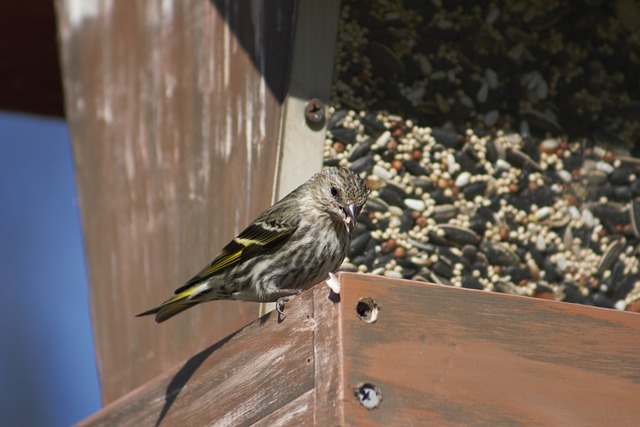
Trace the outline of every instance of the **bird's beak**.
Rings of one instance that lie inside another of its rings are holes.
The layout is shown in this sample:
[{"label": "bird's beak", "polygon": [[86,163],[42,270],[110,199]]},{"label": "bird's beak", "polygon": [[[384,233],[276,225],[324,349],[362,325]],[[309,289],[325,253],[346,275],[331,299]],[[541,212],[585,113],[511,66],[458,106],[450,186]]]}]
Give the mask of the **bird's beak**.
[{"label": "bird's beak", "polygon": [[346,212],[350,220],[349,226],[351,230],[355,227],[355,223],[358,216],[360,212],[356,204],[351,204],[347,206]]},{"label": "bird's beak", "polygon": [[352,221],[355,222],[356,222],[356,217],[357,219],[359,214],[360,216],[360,209],[358,209],[358,204],[357,206],[354,202],[347,207],[347,211],[348,211]]}]

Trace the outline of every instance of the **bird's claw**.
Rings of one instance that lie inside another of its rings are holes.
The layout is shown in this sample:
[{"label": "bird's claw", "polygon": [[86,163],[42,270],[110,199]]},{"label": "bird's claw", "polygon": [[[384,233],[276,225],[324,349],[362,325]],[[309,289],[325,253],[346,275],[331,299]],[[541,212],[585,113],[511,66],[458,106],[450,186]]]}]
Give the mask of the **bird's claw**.
[{"label": "bird's claw", "polygon": [[290,297],[280,297],[276,302],[276,309],[277,313],[283,317],[283,318],[287,316],[284,314],[284,310],[285,304],[289,301]]}]

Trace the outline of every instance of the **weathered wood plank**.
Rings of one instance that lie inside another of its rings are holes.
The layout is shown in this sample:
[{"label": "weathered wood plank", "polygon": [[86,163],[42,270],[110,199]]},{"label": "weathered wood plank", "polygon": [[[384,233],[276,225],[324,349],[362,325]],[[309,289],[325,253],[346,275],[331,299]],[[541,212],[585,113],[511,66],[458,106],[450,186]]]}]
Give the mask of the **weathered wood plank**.
[{"label": "weathered wood plank", "polygon": [[324,283],[318,285],[312,289],[314,297],[314,311],[313,318],[317,326],[314,336],[315,368],[315,379],[314,426],[333,426],[344,425],[344,403],[339,397],[344,395],[343,366],[344,347],[342,320],[343,310],[339,295],[334,295]]},{"label": "weathered wood plank", "polygon": [[223,426],[250,425],[272,414],[280,414],[290,420],[308,419],[304,412],[311,408],[314,383],[314,368],[313,335],[316,324],[313,319],[313,306],[312,295],[308,294],[303,298],[297,298],[287,305],[287,317],[283,322],[272,312],[199,353],[150,382],[109,405],[83,422],[78,426],[139,426],[156,425],[193,426],[216,425]]},{"label": "weathered wood plank", "polygon": [[[637,409],[640,405],[640,355],[638,344],[640,333],[640,315],[575,305],[368,276],[342,275],[341,307],[343,314],[345,425],[409,425],[426,422],[443,425],[633,425],[637,423]],[[353,396],[353,390],[360,382],[370,382],[381,388],[382,404],[372,411],[362,408]],[[358,319],[355,308],[360,297],[372,297],[381,307],[379,318],[373,325]]]},{"label": "weathered wood plank", "polygon": [[[640,315],[588,307],[363,275],[341,274],[342,292],[338,299],[323,283],[288,302],[284,321],[271,313],[112,404],[80,425],[84,426],[147,425],[160,422],[164,425],[419,425],[635,425],[640,401],[640,353],[637,344],[640,328]],[[361,406],[353,391],[360,383],[370,383],[379,388],[383,397],[379,407],[370,411]],[[362,297],[370,297],[380,305],[378,321],[369,324],[359,318],[356,306]]]},{"label": "weathered wood plank", "polygon": [[267,427],[286,426],[296,427],[314,425],[314,421],[313,412],[315,396],[315,391],[312,389],[293,401],[254,423],[252,426],[256,427],[263,426]]},{"label": "weathered wood plank", "polygon": [[276,1],[264,8],[260,2],[193,0],[189,1],[85,2],[56,0],[67,115],[74,153],[85,248],[87,254],[93,323],[103,399],[107,404],[257,317],[257,304],[214,303],[190,310],[163,325],[157,325],[150,319],[136,319],[133,315],[162,301],[203,266],[227,242],[273,201],[270,185],[274,180],[295,14],[295,0]]}]

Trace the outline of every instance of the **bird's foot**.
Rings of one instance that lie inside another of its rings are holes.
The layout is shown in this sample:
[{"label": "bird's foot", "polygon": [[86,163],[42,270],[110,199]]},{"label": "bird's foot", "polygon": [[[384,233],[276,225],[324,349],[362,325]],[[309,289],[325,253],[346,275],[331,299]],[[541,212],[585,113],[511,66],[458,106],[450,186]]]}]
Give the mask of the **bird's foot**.
[{"label": "bird's foot", "polygon": [[283,320],[286,316],[284,313],[284,308],[286,303],[290,300],[292,296],[299,295],[303,291],[299,289],[281,289],[278,293],[285,295],[277,299],[276,304],[276,310],[279,315],[281,315]]},{"label": "bird's foot", "polygon": [[289,301],[291,297],[290,296],[286,296],[284,297],[280,297],[276,302],[276,310],[279,315],[283,318],[287,316],[284,314],[284,310],[285,304]]}]

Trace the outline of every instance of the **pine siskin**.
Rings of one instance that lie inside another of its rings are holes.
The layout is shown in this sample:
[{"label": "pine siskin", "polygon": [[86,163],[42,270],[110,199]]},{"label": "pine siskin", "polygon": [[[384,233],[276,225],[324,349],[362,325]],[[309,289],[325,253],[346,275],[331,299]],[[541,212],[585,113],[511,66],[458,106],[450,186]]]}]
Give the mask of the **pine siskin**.
[{"label": "pine siskin", "polygon": [[184,285],[176,290],[174,296],[157,307],[139,314],[138,316],[156,314],[156,322],[161,322],[196,304],[212,300],[227,299],[261,302],[276,302],[279,313],[290,296],[296,295],[325,279],[329,273],[339,268],[347,252],[358,216],[369,194],[363,179],[346,168],[333,167],[322,171],[262,213],[215,257],[212,262]]}]

